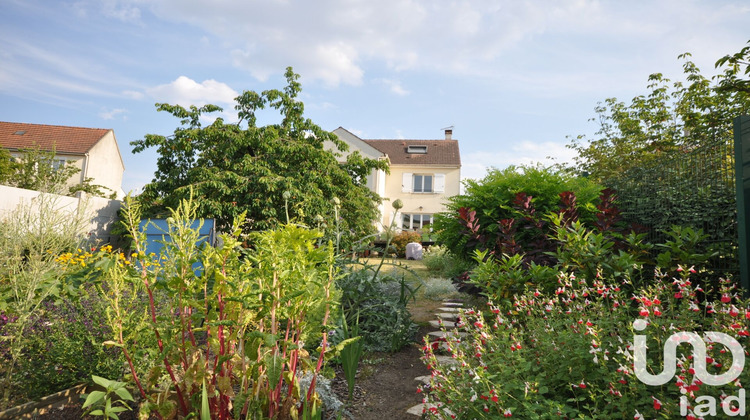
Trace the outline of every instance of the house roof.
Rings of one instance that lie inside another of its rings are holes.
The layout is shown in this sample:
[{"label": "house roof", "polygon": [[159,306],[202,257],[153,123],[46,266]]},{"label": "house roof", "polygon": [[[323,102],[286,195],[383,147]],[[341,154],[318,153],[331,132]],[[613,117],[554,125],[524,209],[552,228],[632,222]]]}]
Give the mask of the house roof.
[{"label": "house roof", "polygon": [[107,129],[74,127],[36,124],[5,122],[0,122],[0,146],[9,149],[27,149],[37,147],[48,152],[54,149],[56,153],[85,154],[111,130]]},{"label": "house roof", "polygon": [[[364,142],[385,154],[389,157],[391,164],[398,165],[440,165],[460,167],[461,163],[458,141],[454,140],[446,140],[440,139],[438,140],[363,140]],[[427,146],[426,153],[408,153],[409,146]]]}]

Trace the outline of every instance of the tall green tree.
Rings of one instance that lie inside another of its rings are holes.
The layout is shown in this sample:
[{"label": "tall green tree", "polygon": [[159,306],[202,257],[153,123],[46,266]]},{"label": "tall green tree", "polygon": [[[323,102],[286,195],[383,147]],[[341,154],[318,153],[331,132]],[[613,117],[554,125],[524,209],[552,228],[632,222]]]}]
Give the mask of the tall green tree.
[{"label": "tall green tree", "polygon": [[[298,75],[289,67],[286,73],[287,86],[282,90],[268,90],[261,93],[245,91],[235,99],[238,122],[229,124],[219,117],[204,127],[207,114],[223,111],[220,107],[213,105],[185,108],[177,105],[157,104],[157,110],[167,112],[180,119],[180,124],[170,136],[149,134],[143,139],[131,142],[135,154],[155,147],[159,155],[155,177],[138,197],[144,207],[144,214],[151,216],[164,215],[167,208],[177,208],[178,203],[192,194],[197,198],[200,217],[217,219],[219,226],[231,226],[232,221],[245,211],[250,221],[245,230],[262,230],[286,221],[287,213],[291,220],[311,226],[321,226],[324,222],[356,236],[371,233],[377,214],[378,197],[364,185],[366,174],[373,168],[388,169],[385,163],[363,157],[358,153],[352,153],[344,164],[337,163],[337,155],[349,147],[332,133],[325,131],[304,116],[304,104],[296,98],[302,90]],[[256,113],[267,106],[280,112],[281,122],[258,127]],[[340,219],[337,224],[333,220],[333,198],[341,200]],[[335,154],[325,148],[332,143],[338,150]]]},{"label": "tall green tree", "polygon": [[750,92],[748,82],[738,78],[745,64],[745,75],[749,71],[747,65],[750,54],[750,46],[738,53],[721,59],[716,64],[725,71],[711,79],[702,75],[699,68],[690,60],[691,55],[687,53],[678,56],[684,61],[683,68],[685,82],[673,82],[660,73],[650,74],[647,94],[636,96],[629,104],[610,97],[595,108],[600,127],[595,138],[589,139],[584,136],[577,136],[568,146],[578,152],[577,169],[599,182],[604,182],[631,168],[646,165],[662,159],[676,156],[711,141],[722,141],[731,142],[733,137],[733,117],[750,112]]}]

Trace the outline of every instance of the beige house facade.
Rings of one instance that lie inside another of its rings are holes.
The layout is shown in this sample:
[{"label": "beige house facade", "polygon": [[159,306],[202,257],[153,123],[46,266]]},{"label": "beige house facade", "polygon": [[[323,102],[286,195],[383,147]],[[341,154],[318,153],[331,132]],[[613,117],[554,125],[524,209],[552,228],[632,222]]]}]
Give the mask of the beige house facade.
[{"label": "beige house facade", "polygon": [[[388,227],[393,221],[398,229],[419,231],[425,234],[430,232],[435,214],[444,211],[447,199],[460,193],[461,163],[458,141],[452,139],[452,129],[445,129],[445,139],[427,140],[400,140],[362,139],[345,129],[340,127],[332,132],[351,147],[349,152],[358,151],[364,156],[389,161],[390,174],[380,171],[373,171],[368,178],[368,187],[384,199],[380,207],[382,227]],[[403,208],[395,216],[391,203],[399,198],[403,203]]]},{"label": "beige house facade", "polygon": [[88,128],[8,122],[0,122],[0,146],[8,150],[12,156],[17,157],[21,156],[24,150],[38,148],[44,151],[55,151],[55,159],[53,166],[72,164],[81,171],[68,180],[67,186],[73,186],[81,183],[88,178],[92,179],[91,184],[100,185],[115,193],[116,197],[120,200],[124,195],[122,188],[122,180],[125,167],[113,130],[109,129]]}]

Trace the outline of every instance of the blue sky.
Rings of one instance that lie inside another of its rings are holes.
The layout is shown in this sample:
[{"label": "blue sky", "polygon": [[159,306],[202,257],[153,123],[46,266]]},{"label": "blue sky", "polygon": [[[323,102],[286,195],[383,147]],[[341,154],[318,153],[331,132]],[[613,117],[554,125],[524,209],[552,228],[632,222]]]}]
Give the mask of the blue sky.
[{"label": "blue sky", "polygon": [[[171,134],[179,121],[154,109],[155,102],[222,105],[231,121],[232,99],[244,90],[261,90],[284,87],[283,72],[288,65],[301,75],[307,117],[329,131],[341,126],[364,138],[441,139],[443,127],[454,126],[453,137],[460,142],[464,177],[481,177],[488,167],[542,161],[549,155],[566,162],[572,157],[566,136],[595,133],[594,106],[610,96],[626,101],[645,92],[649,73],[660,72],[673,79],[681,79],[680,53],[689,52],[704,74],[715,74],[713,63],[724,55],[739,51],[750,39],[750,2],[713,0],[615,1],[574,0],[496,1],[338,0],[308,1],[280,0],[1,0],[0,5],[0,120],[114,129],[126,166],[123,189],[136,191],[152,178],[157,156],[152,152],[133,155],[129,143],[148,134]],[[278,120],[271,110],[260,114],[260,124]]]}]

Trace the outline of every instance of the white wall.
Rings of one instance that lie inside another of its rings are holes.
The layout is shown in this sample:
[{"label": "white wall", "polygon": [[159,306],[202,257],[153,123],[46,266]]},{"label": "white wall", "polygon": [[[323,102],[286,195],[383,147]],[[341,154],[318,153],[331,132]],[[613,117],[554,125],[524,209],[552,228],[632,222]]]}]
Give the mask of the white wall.
[{"label": "white wall", "polygon": [[[97,240],[107,243],[114,239],[108,232],[117,218],[117,213],[123,203],[118,200],[111,200],[80,193],[80,197],[73,197],[54,195],[55,208],[64,212],[74,212],[80,210],[85,212],[86,218],[89,222],[84,233],[88,235],[91,240]],[[37,191],[22,189],[8,186],[0,185],[0,218],[13,211],[21,204],[32,205],[41,193]]]}]

